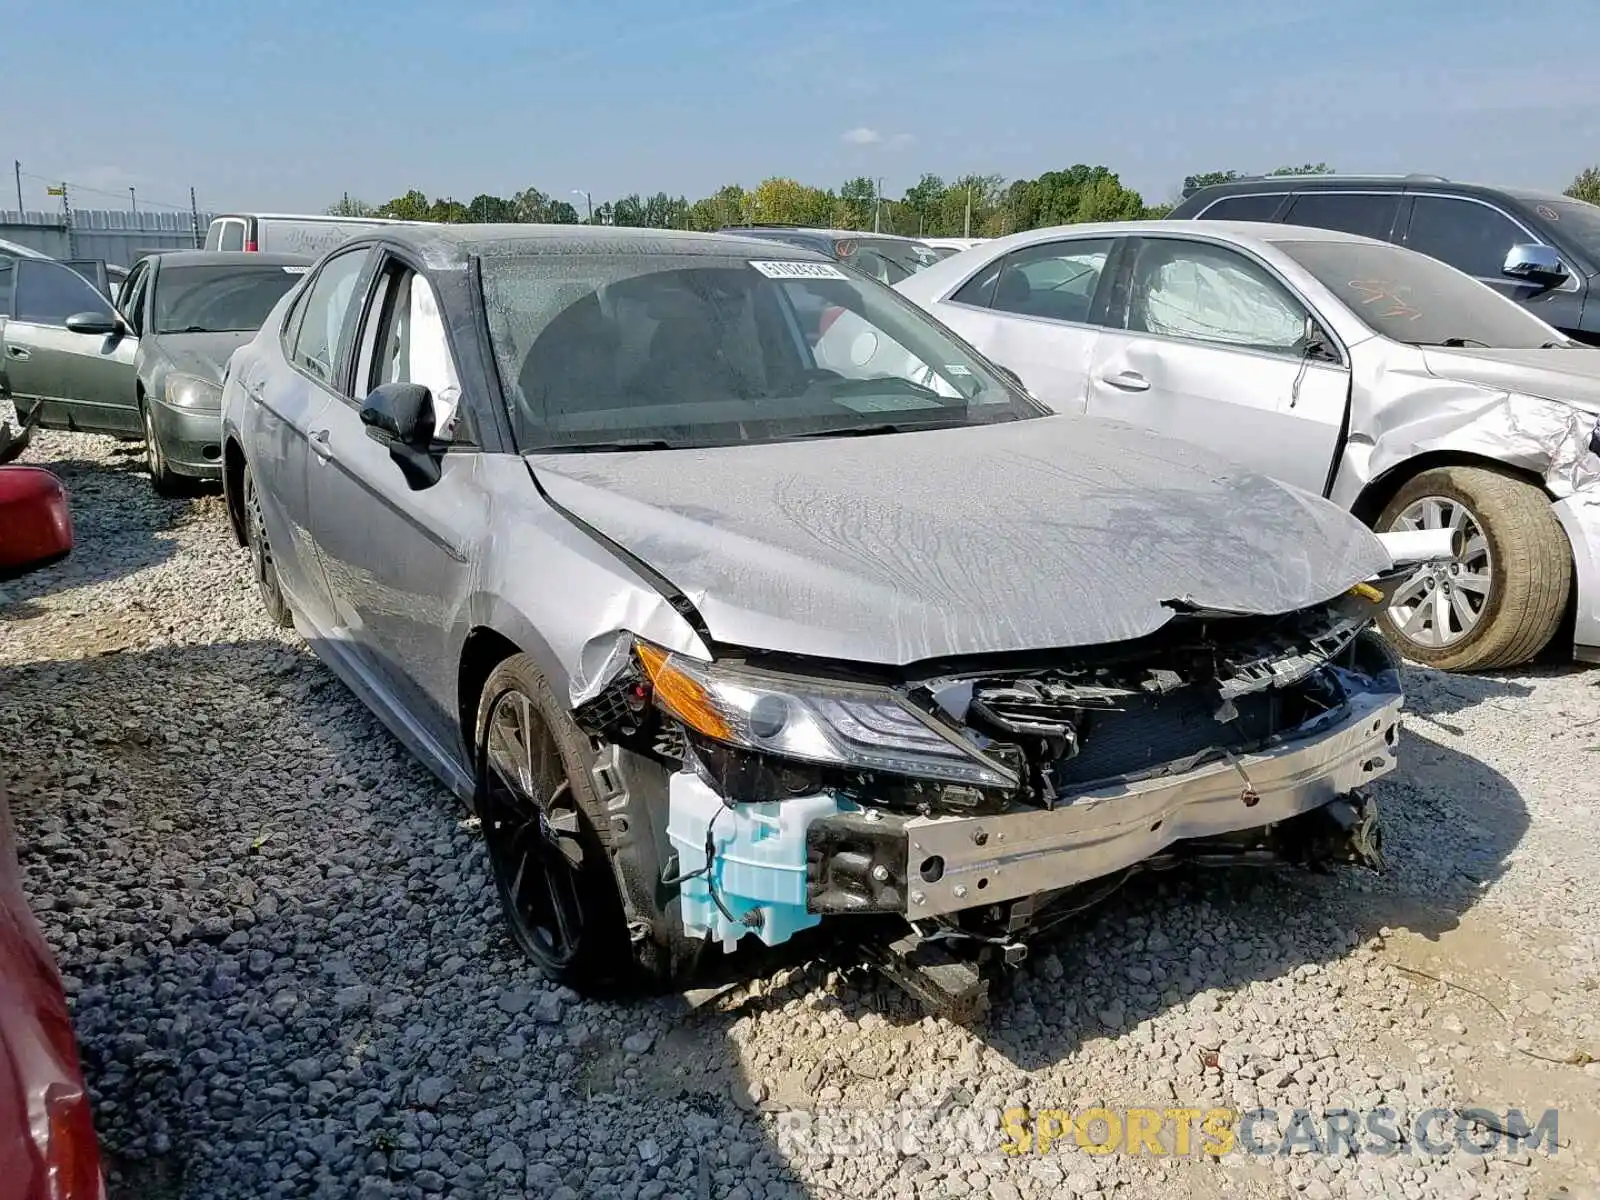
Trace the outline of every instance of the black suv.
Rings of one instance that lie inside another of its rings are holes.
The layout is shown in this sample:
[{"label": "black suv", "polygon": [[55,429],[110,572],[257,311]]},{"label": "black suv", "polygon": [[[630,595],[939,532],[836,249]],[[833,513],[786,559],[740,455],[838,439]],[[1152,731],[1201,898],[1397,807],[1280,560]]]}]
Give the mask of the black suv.
[{"label": "black suv", "polygon": [[1442,260],[1500,291],[1573,339],[1600,346],[1600,207],[1560,195],[1455,182],[1436,176],[1374,177],[1325,175],[1247,178],[1188,191],[1170,218],[1278,222],[1343,231],[1393,242]]}]

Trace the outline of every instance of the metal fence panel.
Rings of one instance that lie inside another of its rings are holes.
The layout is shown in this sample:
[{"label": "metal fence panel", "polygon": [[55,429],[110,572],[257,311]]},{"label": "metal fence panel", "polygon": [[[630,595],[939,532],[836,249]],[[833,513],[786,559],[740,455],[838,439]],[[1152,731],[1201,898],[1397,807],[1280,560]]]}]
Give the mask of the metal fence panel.
[{"label": "metal fence panel", "polygon": [[13,242],[57,258],[102,259],[111,265],[130,266],[142,252],[160,249],[193,248],[202,242],[213,215],[201,212],[197,220],[188,212],[74,209],[70,229],[65,215],[59,212],[0,212],[0,240]]}]

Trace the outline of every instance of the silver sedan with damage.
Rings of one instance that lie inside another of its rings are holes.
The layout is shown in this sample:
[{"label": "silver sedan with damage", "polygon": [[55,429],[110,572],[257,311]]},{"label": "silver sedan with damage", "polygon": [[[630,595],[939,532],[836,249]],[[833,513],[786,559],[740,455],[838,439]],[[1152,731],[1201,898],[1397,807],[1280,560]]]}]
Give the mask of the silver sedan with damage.
[{"label": "silver sedan with damage", "polygon": [[1490,288],[1433,258],[1345,233],[1270,224],[1166,221],[1032,230],[955,256],[895,286],[995,361],[1017,372],[1033,394],[1058,411],[1122,419],[1213,448],[1249,466],[1333,500],[1379,530],[1449,530],[1455,559],[1418,569],[1384,615],[1382,625],[1406,656],[1443,669],[1507,668],[1531,660],[1571,621],[1573,655],[1600,662],[1600,353],[1578,345]]},{"label": "silver sedan with damage", "polygon": [[[513,936],[549,975],[581,988],[672,979],[708,947],[780,943],[830,917],[876,917],[905,956],[930,946],[1016,961],[1030,932],[1133,868],[1198,858],[1375,861],[1374,814],[1363,788],[1393,767],[1401,697],[1393,658],[1367,625],[1404,573],[1379,539],[1335,504],[1126,424],[1054,416],[894,292],[815,253],[736,237],[602,229],[449,226],[377,230],[327,256],[234,358],[223,401],[227,503],[264,599],[479,816]],[[821,315],[834,309],[901,352],[909,373],[875,376],[816,355]]]}]

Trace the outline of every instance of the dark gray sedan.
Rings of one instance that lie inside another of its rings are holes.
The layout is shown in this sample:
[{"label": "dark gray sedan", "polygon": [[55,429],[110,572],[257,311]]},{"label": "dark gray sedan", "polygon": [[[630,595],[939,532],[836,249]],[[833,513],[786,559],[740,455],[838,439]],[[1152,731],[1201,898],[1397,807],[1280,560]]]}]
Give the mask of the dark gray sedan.
[{"label": "dark gray sedan", "polygon": [[[225,494],[269,615],[304,632],[316,651],[479,816],[511,933],[549,976],[583,989],[671,976],[708,945],[776,944],[825,919],[876,913],[905,938],[1019,961],[1027,934],[1082,903],[1081,886],[1185,855],[1377,860],[1366,784],[1393,769],[1400,694],[1392,656],[1366,628],[1400,575],[1382,541],[1332,503],[1129,425],[1049,414],[969,347],[886,287],[794,245],[664,231],[523,226],[391,226],[330,253],[233,358],[223,397]],[[855,325],[850,351],[819,359],[802,314],[836,306]]]},{"label": "dark gray sedan", "polygon": [[221,477],[220,400],[223,373],[230,353],[252,337],[276,302],[298,281],[313,260],[303,256],[187,251],[148,254],[133,267],[112,303],[77,271],[46,259],[20,259],[0,264],[0,391],[11,396],[22,424],[144,439],[153,487],[161,494],[178,494],[195,480]]}]

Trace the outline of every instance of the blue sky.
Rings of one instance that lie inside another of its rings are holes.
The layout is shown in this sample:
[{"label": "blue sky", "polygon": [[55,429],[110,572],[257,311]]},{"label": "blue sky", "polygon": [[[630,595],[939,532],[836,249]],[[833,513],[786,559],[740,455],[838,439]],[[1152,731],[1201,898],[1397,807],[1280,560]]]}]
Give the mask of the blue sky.
[{"label": "blue sky", "polygon": [[[377,203],[412,187],[461,199],[533,186],[581,204],[571,189],[589,188],[598,200],[633,191],[700,194],[781,173],[830,187],[853,175],[883,176],[894,195],[929,170],[947,177],[973,170],[1017,178],[1081,162],[1106,164],[1151,200],[1172,198],[1188,172],[1326,160],[1342,170],[1418,172],[1558,189],[1600,155],[1600,82],[1591,57],[1600,40],[1600,4],[1542,0],[1055,0],[650,0],[409,2],[404,0],[252,0],[247,5],[148,0],[140,6],[0,1],[0,68],[10,117],[0,125],[0,165],[19,158],[28,175],[73,181],[79,207],[120,206],[133,184],[142,204],[185,203],[192,184],[204,208],[319,210],[346,192]],[[24,178],[27,207],[46,206],[42,178]]]}]

